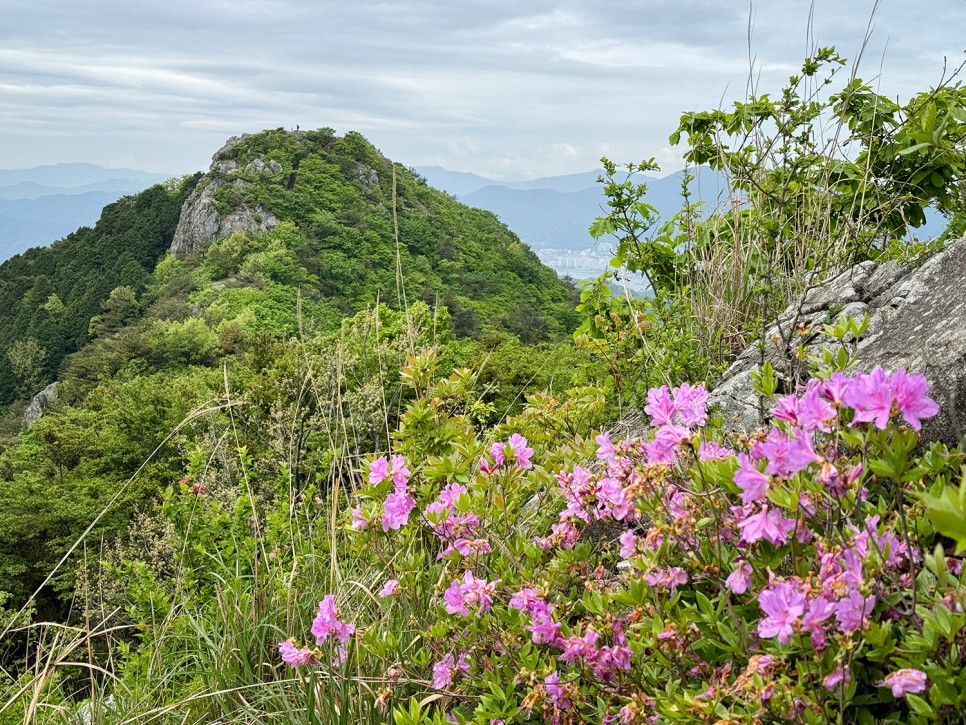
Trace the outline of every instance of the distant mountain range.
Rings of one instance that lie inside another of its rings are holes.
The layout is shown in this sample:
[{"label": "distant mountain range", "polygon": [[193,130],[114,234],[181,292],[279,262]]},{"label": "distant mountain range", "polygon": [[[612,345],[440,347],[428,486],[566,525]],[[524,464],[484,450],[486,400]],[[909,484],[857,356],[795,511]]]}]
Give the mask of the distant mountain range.
[{"label": "distant mountain range", "polygon": [[103,208],[123,196],[136,193],[165,179],[169,176],[128,169],[106,168],[86,163],[64,163],[21,169],[0,170],[0,262],[32,247],[49,244],[84,226],[92,226],[98,219]]},{"label": "distant mountain range", "polygon": [[[590,278],[609,268],[610,247],[606,242],[598,243],[588,234],[588,228],[595,218],[606,213],[606,201],[601,184],[596,183],[604,170],[595,170],[574,174],[510,182],[494,181],[472,173],[451,171],[438,166],[424,166],[413,168],[431,185],[448,192],[465,204],[493,212],[541,257],[542,261],[561,273],[580,279]],[[681,209],[680,186],[682,171],[658,178],[642,175],[640,180],[648,184],[646,201],[657,209],[661,219],[667,220]],[[727,189],[723,176],[707,167],[699,167],[691,187],[693,202],[703,201],[706,214],[726,199]],[[927,213],[927,224],[915,231],[915,236],[921,239],[931,238],[941,233],[948,222],[941,214],[930,209]]]},{"label": "distant mountain range", "polygon": [[[473,173],[452,171],[438,166],[418,166],[413,168],[433,186],[447,192],[465,204],[493,212],[557,272],[579,278],[589,278],[606,269],[610,253],[608,244],[598,245],[586,231],[595,218],[605,212],[606,202],[601,185],[596,182],[603,172],[599,169],[579,173],[510,182],[492,180]],[[33,246],[46,245],[83,226],[93,226],[103,207],[123,196],[133,194],[169,177],[165,175],[120,168],[108,168],[86,163],[64,163],[30,168],[0,171],[0,262]],[[647,200],[665,220],[680,210],[680,171],[660,178],[641,176],[649,185]],[[704,201],[708,211],[726,196],[722,177],[709,169],[700,169],[692,189],[695,201]],[[945,226],[945,218],[929,210],[925,227],[915,231],[918,238],[927,238],[939,234]]]},{"label": "distant mountain range", "polygon": [[[594,278],[610,267],[611,247],[604,239],[599,243],[589,235],[588,228],[597,217],[605,214],[607,209],[603,186],[596,181],[605,173],[600,169],[574,174],[511,182],[494,181],[471,173],[453,172],[437,166],[414,168],[431,185],[443,189],[468,205],[492,211],[540,256],[541,260],[559,273],[578,279]],[[657,209],[661,219],[668,219],[681,209],[680,187],[682,171],[659,178],[641,174],[638,180],[648,183],[647,202]],[[710,169],[700,168],[691,187],[694,201],[704,201],[706,210],[713,208],[727,194],[723,177]]]}]

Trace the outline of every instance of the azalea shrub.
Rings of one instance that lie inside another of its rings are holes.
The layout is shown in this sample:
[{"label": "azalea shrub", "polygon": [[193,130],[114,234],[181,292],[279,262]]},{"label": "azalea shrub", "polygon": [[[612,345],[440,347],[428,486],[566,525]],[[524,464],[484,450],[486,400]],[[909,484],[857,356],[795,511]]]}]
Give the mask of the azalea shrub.
[{"label": "azalea shrub", "polygon": [[965,709],[966,588],[960,558],[929,522],[920,497],[943,490],[961,475],[962,455],[937,443],[925,448],[919,441],[921,421],[938,413],[922,376],[876,370],[829,374],[774,402],[771,427],[748,435],[723,435],[709,418],[704,386],[651,389],[646,399],[650,428],[640,437],[538,435],[534,417],[511,418],[486,445],[476,437],[455,395],[412,403],[395,436],[396,452],[367,461],[343,524],[357,562],[368,563],[369,579],[317,594],[319,610],[310,631],[289,631],[277,654],[301,678],[345,679],[368,672],[372,710],[401,725],[423,722],[496,723],[799,722],[962,722]]}]

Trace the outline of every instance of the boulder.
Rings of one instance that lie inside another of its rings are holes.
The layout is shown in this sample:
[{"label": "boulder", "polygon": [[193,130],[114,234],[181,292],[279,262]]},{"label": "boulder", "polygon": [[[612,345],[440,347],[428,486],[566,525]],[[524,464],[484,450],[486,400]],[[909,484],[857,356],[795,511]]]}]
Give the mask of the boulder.
[{"label": "boulder", "polygon": [[57,383],[55,382],[47,386],[42,390],[33,396],[30,403],[24,413],[22,421],[22,428],[26,429],[35,423],[40,419],[48,407],[57,400]]},{"label": "boulder", "polygon": [[920,264],[863,262],[821,286],[809,290],[802,300],[786,309],[766,332],[764,346],[753,345],[741,353],[712,390],[709,402],[723,418],[726,429],[745,432],[764,425],[767,411],[751,384],[764,356],[791,386],[803,376],[803,365],[787,354],[784,341],[791,337],[793,348],[802,343],[810,356],[821,356],[822,348],[829,341],[819,335],[823,325],[846,315],[854,317],[870,316],[868,329],[856,349],[856,369],[869,370],[879,365],[890,372],[902,367],[911,373],[924,374],[929,382],[931,396],[940,404],[940,415],[923,423],[923,440],[956,444],[966,432],[966,237]]}]

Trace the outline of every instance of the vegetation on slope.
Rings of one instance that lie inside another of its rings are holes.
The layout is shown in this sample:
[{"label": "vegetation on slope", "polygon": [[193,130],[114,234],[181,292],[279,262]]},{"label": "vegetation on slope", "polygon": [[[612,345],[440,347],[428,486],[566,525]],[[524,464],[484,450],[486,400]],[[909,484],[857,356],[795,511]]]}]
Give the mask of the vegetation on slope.
[{"label": "vegetation on slope", "polygon": [[198,179],[193,178],[165,185],[159,185],[106,206],[94,228],[84,227],[51,246],[31,249],[4,262],[0,267],[0,352],[0,406],[32,395],[54,378],[64,358],[87,344],[90,319],[99,312],[113,289],[124,286],[140,295],[156,264],[170,246],[182,205]]},{"label": "vegetation on slope", "polygon": [[[678,384],[709,375],[789,301],[854,259],[914,254],[897,243],[899,222],[933,199],[962,219],[963,90],[936,92],[867,130],[860,119],[891,107],[856,84],[834,118],[861,148],[875,151],[870,178],[850,177],[847,148],[818,149],[824,107],[806,86],[826,87],[814,74],[835,55],[821,50],[776,103],[763,96],[729,114],[684,117],[681,131],[694,151],[734,175],[735,204],[701,220],[690,207],[656,233],[644,189],[608,170],[611,213],[594,223],[596,231],[619,235],[619,260],[649,276],[655,297],[638,301],[612,295],[603,280],[581,292],[578,344],[524,344],[568,328],[567,286],[543,278],[490,215],[465,210],[391,165],[355,134],[267,132],[231,145],[221,160],[237,162],[216,195],[221,210],[265,209],[283,221],[270,232],[232,234],[182,258],[165,257],[141,289],[115,287],[89,328],[93,341],[62,366],[63,401],[0,455],[4,585],[12,596],[4,611],[4,717],[52,721],[88,713],[105,721],[374,723],[693,722],[963,722],[966,576],[954,551],[966,541],[961,451],[916,447],[920,420],[936,413],[922,379],[897,372],[845,373],[861,323],[842,323],[836,343],[846,354],[761,375],[762,392],[786,388],[772,429],[744,436],[723,436],[706,413],[704,388]],[[616,411],[646,403],[651,425],[624,443],[599,434]],[[522,299],[537,309],[538,328],[512,330]],[[940,134],[914,143],[915,125],[938,119]],[[929,166],[943,185],[910,185]]]},{"label": "vegetation on slope", "polygon": [[[383,444],[407,398],[397,372],[416,349],[436,347],[445,370],[468,364],[478,369],[485,386],[476,414],[480,420],[496,420],[524,403],[519,391],[527,385],[571,384],[588,358],[559,341],[574,326],[573,291],[490,214],[465,207],[390,164],[356,133],[341,139],[326,131],[299,134],[271,131],[244,138],[227,152],[244,169],[256,157],[279,161],[278,174],[242,171],[225,190],[245,189],[249,202],[270,210],[282,221],[271,231],[236,231],[183,258],[162,254],[171,243],[180,203],[211,176],[149,190],[106,209],[96,228],[81,230],[50,249],[32,251],[0,267],[15,315],[3,318],[12,344],[5,357],[8,390],[18,384],[19,402],[10,409],[19,414],[25,397],[57,375],[60,400],[54,408],[0,452],[0,495],[6,512],[0,519],[0,572],[14,603],[31,600],[43,617],[61,618],[73,591],[77,560],[47,577],[78,536],[94,521],[89,536],[108,543],[126,536],[128,522],[178,476],[188,442],[203,434],[202,421],[178,427],[208,403],[217,411],[228,405],[245,446],[260,458],[282,451],[283,443],[263,434],[265,425],[297,426],[297,443],[287,444],[286,465],[298,488],[313,482],[330,485],[335,472],[317,462],[342,445],[357,453]],[[310,371],[328,399],[307,402],[303,386]],[[20,421],[11,414],[6,432],[12,436]],[[394,204],[401,241],[396,245]]]}]

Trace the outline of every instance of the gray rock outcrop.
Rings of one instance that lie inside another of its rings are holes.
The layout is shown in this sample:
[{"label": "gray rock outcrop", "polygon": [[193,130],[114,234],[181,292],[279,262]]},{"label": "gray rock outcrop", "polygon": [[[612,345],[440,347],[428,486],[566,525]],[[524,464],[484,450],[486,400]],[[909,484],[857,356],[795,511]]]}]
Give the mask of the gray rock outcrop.
[{"label": "gray rock outcrop", "polygon": [[35,423],[40,419],[48,407],[57,400],[57,384],[55,381],[33,396],[30,403],[24,413],[22,421],[22,428],[26,429]]},{"label": "gray rock outcrop", "polygon": [[845,315],[856,317],[869,316],[869,326],[856,348],[856,368],[868,371],[879,365],[890,372],[903,367],[910,373],[926,374],[931,395],[940,406],[940,414],[923,423],[923,439],[955,444],[966,432],[966,237],[926,261],[922,266],[867,262],[857,265],[824,285],[810,290],[801,302],[788,308],[765,334],[764,350],[756,345],[742,352],[712,391],[709,403],[717,408],[728,429],[748,431],[763,425],[762,406],[751,384],[763,355],[786,380],[793,382],[804,374],[803,364],[791,360],[782,341],[787,340],[793,326],[792,345],[804,344],[809,355],[818,357],[829,340],[818,335],[824,325]]},{"label": "gray rock outcrop", "polygon": [[[239,176],[240,172],[276,174],[282,171],[282,166],[275,160],[254,159],[241,169],[237,161],[226,157],[227,152],[241,141],[243,137],[232,137],[214,156],[209,171],[194,190],[182,208],[179,220],[170,249],[173,254],[183,257],[203,249],[213,241],[237,231],[267,231],[278,225],[279,221],[269,210],[249,202],[244,192],[249,183]],[[232,200],[230,211],[219,212],[219,192],[226,186],[231,187],[229,195]]]}]

